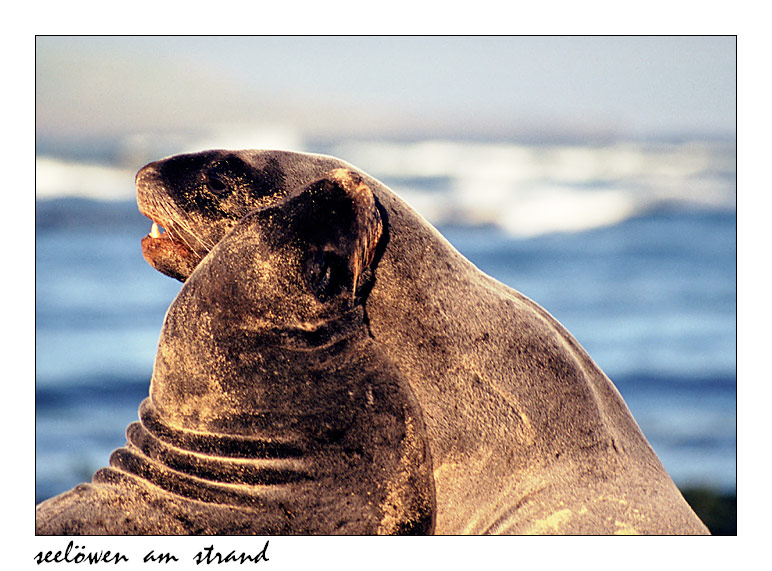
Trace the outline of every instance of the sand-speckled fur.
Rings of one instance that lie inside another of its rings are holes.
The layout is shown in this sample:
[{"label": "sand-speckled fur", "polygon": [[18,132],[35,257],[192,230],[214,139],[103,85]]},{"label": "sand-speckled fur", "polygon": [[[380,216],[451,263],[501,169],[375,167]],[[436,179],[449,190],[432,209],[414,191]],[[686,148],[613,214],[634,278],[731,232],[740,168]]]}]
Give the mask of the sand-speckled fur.
[{"label": "sand-speckled fur", "polygon": [[[266,204],[277,204],[338,169],[350,170],[373,194],[384,228],[371,264],[356,287],[370,337],[411,387],[422,416],[429,447],[435,491],[435,534],[531,533],[582,534],[700,534],[708,532],[680,494],[640,430],[614,385],[566,330],[548,312],[518,292],[485,275],[461,255],[439,233],[382,183],[334,157],[274,151],[210,151],[164,159],[141,170],[137,179],[139,192],[188,212],[189,230],[203,241],[220,242],[233,225],[229,223]],[[231,165],[233,184],[200,209],[203,180],[222,164]],[[178,253],[166,252],[148,259],[157,269],[184,281],[190,272]],[[241,270],[247,275],[252,267],[245,261]],[[218,277],[212,274],[211,288],[216,286]]]}]

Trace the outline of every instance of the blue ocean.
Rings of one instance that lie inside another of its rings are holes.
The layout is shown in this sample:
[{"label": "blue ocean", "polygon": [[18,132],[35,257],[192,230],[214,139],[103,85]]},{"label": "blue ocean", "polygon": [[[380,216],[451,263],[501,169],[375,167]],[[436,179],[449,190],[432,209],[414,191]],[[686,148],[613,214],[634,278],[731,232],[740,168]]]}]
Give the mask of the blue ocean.
[{"label": "blue ocean", "polygon": [[[736,488],[736,167],[733,141],[621,142],[595,145],[441,141],[398,142],[347,141],[296,149],[337,155],[385,182],[434,225],[456,248],[483,271],[534,299],[566,326],[614,382],[669,473],[680,487],[705,487],[732,494]],[[182,285],[156,272],[142,258],[139,239],[150,231],[150,222],[137,211],[133,196],[133,175],[145,162],[164,156],[60,156],[38,152],[37,165],[36,236],[36,502],[89,480],[97,469],[107,464],[110,452],[125,443],[124,428],[137,418],[138,403],[146,397],[164,313]]]}]

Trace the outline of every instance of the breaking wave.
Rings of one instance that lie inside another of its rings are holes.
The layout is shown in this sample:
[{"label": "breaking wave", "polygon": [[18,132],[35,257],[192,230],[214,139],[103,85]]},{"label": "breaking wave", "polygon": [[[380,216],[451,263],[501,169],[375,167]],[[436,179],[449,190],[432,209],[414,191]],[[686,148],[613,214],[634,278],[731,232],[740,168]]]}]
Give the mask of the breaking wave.
[{"label": "breaking wave", "polygon": [[[736,157],[734,143],[716,142],[654,143],[629,142],[604,145],[534,145],[445,141],[430,141],[410,143],[349,141],[326,148],[305,150],[332,154],[344,159],[385,182],[433,224],[494,225],[514,236],[525,237],[557,232],[578,232],[615,224],[647,212],[670,208],[734,211],[736,206]],[[79,196],[104,200],[133,198],[135,168],[97,164],[41,156],[36,158],[36,198],[43,199],[64,196]]]},{"label": "breaking wave", "polygon": [[736,162],[734,145],[714,142],[669,144],[620,143],[605,146],[474,144],[437,141],[409,144],[345,144],[337,146],[335,153],[387,183],[428,220],[436,224],[492,224],[516,236],[531,236],[554,232],[577,232],[614,224],[653,210],[676,207],[687,209],[734,210],[736,203]]}]

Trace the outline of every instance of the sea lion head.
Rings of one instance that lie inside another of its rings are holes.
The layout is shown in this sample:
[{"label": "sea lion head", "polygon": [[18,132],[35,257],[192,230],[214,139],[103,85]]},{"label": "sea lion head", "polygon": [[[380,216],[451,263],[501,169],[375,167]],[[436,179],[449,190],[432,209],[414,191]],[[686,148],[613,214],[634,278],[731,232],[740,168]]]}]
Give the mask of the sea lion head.
[{"label": "sea lion head", "polygon": [[156,270],[183,282],[203,258],[243,216],[255,209],[278,203],[292,193],[343,163],[327,157],[278,151],[247,150],[243,151],[210,150],[196,153],[177,155],[149,163],[136,174],[137,203],[140,211],[153,221],[151,233],[142,239],[143,256]]}]

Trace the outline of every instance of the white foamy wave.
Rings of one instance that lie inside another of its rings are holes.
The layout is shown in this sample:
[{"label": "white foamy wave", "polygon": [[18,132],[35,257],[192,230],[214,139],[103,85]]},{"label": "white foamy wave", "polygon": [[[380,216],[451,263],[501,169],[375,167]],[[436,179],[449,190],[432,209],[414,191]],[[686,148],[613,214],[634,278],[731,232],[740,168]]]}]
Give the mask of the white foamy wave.
[{"label": "white foamy wave", "polygon": [[456,217],[459,221],[480,224],[493,222],[511,234],[518,236],[528,236],[541,234],[547,232],[577,232],[620,222],[635,214],[637,210],[636,202],[631,193],[618,189],[596,190],[577,192],[568,187],[552,186],[544,186],[539,188],[510,194],[516,195],[497,201],[488,201],[488,204],[480,204],[480,196],[472,190],[467,192],[461,191],[458,203],[459,212]]},{"label": "white foamy wave", "polygon": [[48,157],[36,157],[36,199],[42,199],[53,198],[63,196],[77,196],[105,200],[116,200],[129,199],[135,196],[134,178],[135,172],[129,169],[97,164],[93,164],[62,160]]},{"label": "white foamy wave", "polygon": [[49,156],[36,156],[36,198],[43,199],[65,196],[73,196],[105,200],[116,200],[131,199],[135,196],[134,175],[146,163],[172,155],[218,148],[223,149],[282,149],[302,151],[305,144],[301,133],[296,129],[279,125],[255,125],[245,124],[240,126],[226,125],[210,125],[190,133],[171,132],[167,133],[135,133],[115,142],[115,164],[109,164],[65,159]]},{"label": "white foamy wave", "polygon": [[530,236],[553,232],[576,232],[613,224],[658,207],[678,205],[688,208],[734,210],[736,200],[734,146],[719,143],[647,144],[630,143],[601,146],[562,146],[466,143],[438,141],[409,144],[383,143],[349,143],[338,146],[334,152],[390,185],[421,214],[434,224],[495,224],[515,236]]},{"label": "white foamy wave", "polygon": [[[686,208],[734,210],[736,201],[734,145],[713,142],[672,144],[623,143],[603,146],[559,145],[530,145],[433,141],[414,143],[375,143],[347,142],[328,150],[385,182],[433,224],[493,224],[516,236],[531,236],[554,232],[577,232],[614,224],[654,209],[676,205]],[[138,166],[163,155],[148,140],[130,140],[131,161],[122,161],[135,167],[89,164],[44,157],[36,158],[36,198],[48,198],[65,195],[104,199],[131,199],[135,196],[134,175]],[[208,138],[193,137],[168,145],[173,154],[205,148],[279,148],[302,150],[302,138],[292,130],[260,128],[259,132],[228,130],[219,135],[213,130]]]}]

